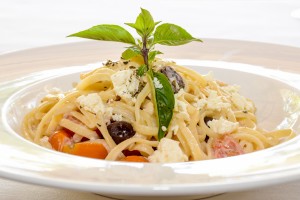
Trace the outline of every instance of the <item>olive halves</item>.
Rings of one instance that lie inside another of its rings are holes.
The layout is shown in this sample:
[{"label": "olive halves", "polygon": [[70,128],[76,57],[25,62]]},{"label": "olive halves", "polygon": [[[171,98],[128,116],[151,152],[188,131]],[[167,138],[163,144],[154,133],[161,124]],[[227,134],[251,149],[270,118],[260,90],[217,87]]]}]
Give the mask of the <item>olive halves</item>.
[{"label": "olive halves", "polygon": [[134,136],[135,132],[133,129],[132,125],[130,123],[123,121],[115,121],[117,122],[113,122],[107,126],[108,131],[111,136],[115,142],[117,145],[125,140],[130,138]]},{"label": "olive halves", "polygon": [[172,67],[168,66],[166,66],[160,70],[161,72],[162,73],[168,78],[169,82],[171,85],[174,93],[178,93],[178,92],[180,89],[185,87],[185,84],[181,75],[175,71]]}]

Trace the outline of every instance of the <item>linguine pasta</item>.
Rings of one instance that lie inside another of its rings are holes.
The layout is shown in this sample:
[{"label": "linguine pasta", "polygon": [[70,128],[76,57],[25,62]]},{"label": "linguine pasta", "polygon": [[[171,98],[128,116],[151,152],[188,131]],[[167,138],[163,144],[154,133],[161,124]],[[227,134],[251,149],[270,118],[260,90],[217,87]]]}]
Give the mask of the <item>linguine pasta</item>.
[{"label": "linguine pasta", "polygon": [[[199,74],[187,68],[179,66],[172,62],[156,59],[152,64],[153,70],[158,71],[168,67],[174,70],[176,74],[182,78],[184,85],[180,84],[174,80],[169,80],[171,84],[179,88],[175,93],[175,105],[172,119],[168,127],[162,127],[166,133],[165,137],[159,141],[157,136],[158,130],[158,124],[154,107],[149,80],[136,74],[136,70],[141,65],[136,61],[121,60],[117,62],[108,61],[104,66],[87,73],[80,75],[81,79],[72,90],[65,92],[53,90],[41,100],[40,104],[25,116],[22,126],[22,132],[25,138],[45,147],[72,154],[93,157],[86,154],[74,152],[76,145],[82,143],[101,144],[107,152],[102,158],[108,160],[121,160],[130,155],[143,157],[144,161],[155,162],[180,162],[212,159],[238,155],[268,148],[278,144],[295,136],[294,132],[288,129],[269,132],[258,127],[255,114],[256,109],[254,103],[239,93],[239,86],[227,84],[214,79],[213,74],[203,75]],[[66,139],[55,141],[55,134],[60,131],[65,131],[67,135]],[[112,132],[121,129],[125,135],[116,135]],[[154,87],[163,87],[158,81],[154,80]],[[93,152],[99,151],[95,148]]]}]

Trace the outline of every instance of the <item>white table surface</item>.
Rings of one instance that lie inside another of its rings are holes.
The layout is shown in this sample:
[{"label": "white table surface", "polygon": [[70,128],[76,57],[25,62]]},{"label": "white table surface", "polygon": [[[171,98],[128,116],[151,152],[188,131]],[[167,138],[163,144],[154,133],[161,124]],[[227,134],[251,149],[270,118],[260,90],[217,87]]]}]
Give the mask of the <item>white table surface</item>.
[{"label": "white table surface", "polygon": [[[151,0],[146,1],[132,0],[128,1],[124,0],[89,0],[85,1],[75,0],[62,0],[58,1],[42,0],[0,0],[0,53],[48,45],[80,41],[80,39],[64,37],[69,34],[97,24],[108,23],[120,24],[134,21],[140,7],[150,10],[156,20],[175,23],[181,25],[195,36],[202,38],[213,38],[243,40],[270,43],[300,47],[300,0],[294,0],[223,0]],[[0,199],[7,200],[23,199],[38,200],[72,200],[86,199],[95,200],[104,200],[108,198],[89,193],[31,185],[8,180],[0,179]],[[236,200],[240,199],[247,200],[256,200],[261,199],[280,200],[284,199],[291,200],[300,199],[299,195],[300,181],[291,183],[236,193],[229,193],[210,198],[214,200]]]}]

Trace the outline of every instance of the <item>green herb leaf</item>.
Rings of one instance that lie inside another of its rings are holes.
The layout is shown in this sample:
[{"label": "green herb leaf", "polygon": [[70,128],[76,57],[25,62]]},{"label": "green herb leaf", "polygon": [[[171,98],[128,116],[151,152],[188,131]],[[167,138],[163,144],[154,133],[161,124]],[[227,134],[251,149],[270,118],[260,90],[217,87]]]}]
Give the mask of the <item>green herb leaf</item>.
[{"label": "green herb leaf", "polygon": [[157,27],[154,33],[154,44],[158,44],[172,46],[182,45],[190,42],[195,41],[202,42],[201,40],[193,37],[184,29],[177,25],[173,24],[166,23]]},{"label": "green herb leaf", "polygon": [[131,34],[126,30],[120,26],[116,25],[104,24],[102,25],[98,25],[83,31],[78,32],[70,35],[67,37],[78,37],[90,39],[106,41],[111,41],[127,43],[132,44],[136,44],[135,40]]},{"label": "green herb leaf", "polygon": [[122,58],[127,60],[131,59],[131,58],[141,54],[140,50],[135,47],[128,47],[122,54]]},{"label": "green herb leaf", "polygon": [[156,55],[163,54],[162,52],[158,51],[150,51],[149,54],[148,58],[149,62],[153,61],[154,60]]},{"label": "green herb leaf", "polygon": [[171,86],[166,76],[163,74],[159,72],[153,72],[154,80],[155,81],[153,82],[158,81],[161,85],[161,87],[155,87],[155,83],[154,82],[155,95],[158,119],[159,128],[158,135],[158,140],[159,140],[164,137],[165,133],[166,132],[161,129],[163,129],[162,127],[168,128],[168,127],[173,115],[173,111],[175,104],[175,100],[173,91]]},{"label": "green herb leaf", "polygon": [[141,8],[141,12],[136,19],[135,23],[124,23],[127,25],[135,29],[136,29],[137,33],[143,38],[148,36],[154,31],[155,25],[159,23],[160,22],[157,22],[155,23],[150,13],[150,12],[145,9]]},{"label": "green herb leaf", "polygon": [[140,66],[137,70],[137,75],[141,77],[142,76],[146,73],[147,69],[147,66],[144,64]]}]

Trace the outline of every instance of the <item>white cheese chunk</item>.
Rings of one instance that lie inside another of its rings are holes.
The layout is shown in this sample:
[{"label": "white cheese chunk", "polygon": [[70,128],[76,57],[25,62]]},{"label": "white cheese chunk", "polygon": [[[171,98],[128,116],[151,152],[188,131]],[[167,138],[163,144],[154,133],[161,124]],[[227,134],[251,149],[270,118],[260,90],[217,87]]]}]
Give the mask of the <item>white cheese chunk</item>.
[{"label": "white cheese chunk", "polygon": [[207,102],[207,100],[205,99],[197,99],[196,97],[195,102],[196,103],[191,104],[195,107],[196,107],[197,110],[201,110],[206,106]]},{"label": "white cheese chunk", "polygon": [[176,99],[175,98],[175,102],[174,111],[180,113],[183,118],[183,119],[188,121],[189,119],[190,121],[190,117],[188,113],[187,108],[188,104],[186,102]]},{"label": "white cheese chunk", "polygon": [[207,99],[207,107],[208,109],[220,111],[223,108],[227,109],[231,107],[231,105],[232,104],[228,103],[222,101],[222,96],[219,96],[216,91],[212,90],[209,90],[209,95]]},{"label": "white cheese chunk", "polygon": [[223,102],[222,98],[224,97],[218,95],[216,91],[212,90],[208,90],[209,95],[208,96],[206,99],[195,99],[195,103],[191,104],[199,110],[203,109],[205,106],[207,109],[220,111],[222,109],[227,109],[231,108],[231,104],[226,102]]},{"label": "white cheese chunk", "polygon": [[112,117],[113,113],[113,109],[114,108],[105,106],[99,94],[95,93],[93,93],[86,95],[82,95],[77,98],[77,103],[84,109],[95,114],[99,114],[101,113],[105,122],[105,123],[109,122]]},{"label": "white cheese chunk", "polygon": [[255,109],[254,105],[251,101],[247,99],[243,96],[239,94],[240,86],[236,85],[229,85],[227,86],[223,86],[222,89],[228,93],[229,93],[231,97],[230,98],[233,104],[234,105],[240,110],[254,111]]},{"label": "white cheese chunk", "polygon": [[121,97],[129,99],[133,99],[132,96],[138,91],[139,87],[139,81],[136,76],[134,72],[135,71],[128,69],[130,70],[125,70],[119,71],[112,75],[111,77],[114,88],[115,93]]},{"label": "white cheese chunk", "polygon": [[185,93],[183,89],[181,89],[174,95],[175,99],[174,111],[179,113],[183,119],[189,121],[190,119],[190,117],[187,110],[188,103],[187,103],[184,101],[180,100],[182,95],[186,94]]},{"label": "white cheese chunk", "polygon": [[163,87],[163,86],[160,82],[155,76],[153,80],[154,84],[154,87],[158,89],[164,88]]},{"label": "white cheese chunk", "polygon": [[248,100],[243,96],[241,96],[241,95],[237,93],[233,93],[231,99],[233,103],[238,109],[243,110],[252,111],[254,110],[254,106],[252,102]]},{"label": "white cheese chunk", "polygon": [[77,101],[82,108],[86,110],[96,114],[100,112],[104,113],[105,108],[101,98],[97,93],[93,93],[86,95],[82,95],[78,97],[76,101]]},{"label": "white cheese chunk", "polygon": [[161,127],[162,131],[167,131],[167,128],[164,126]]},{"label": "white cheese chunk", "polygon": [[159,163],[164,163],[179,162],[183,162],[188,161],[188,158],[183,152],[179,146],[179,142],[176,141],[171,139],[166,138],[162,138],[157,148],[152,155],[151,154],[148,158],[150,162]]},{"label": "white cheese chunk", "polygon": [[217,133],[218,134],[226,134],[230,133],[234,131],[238,128],[239,124],[238,122],[232,122],[227,120],[222,117],[219,119],[214,119],[208,122],[207,123],[207,124],[213,132]]}]

